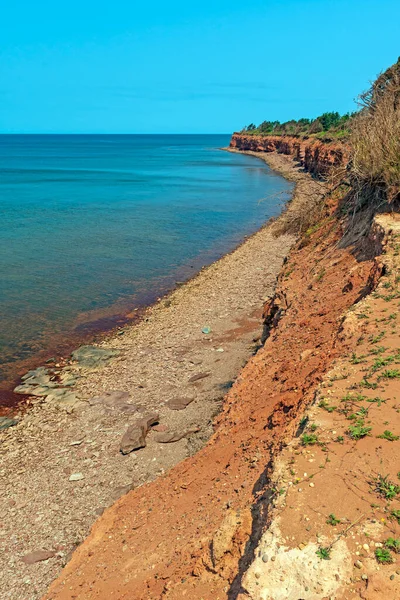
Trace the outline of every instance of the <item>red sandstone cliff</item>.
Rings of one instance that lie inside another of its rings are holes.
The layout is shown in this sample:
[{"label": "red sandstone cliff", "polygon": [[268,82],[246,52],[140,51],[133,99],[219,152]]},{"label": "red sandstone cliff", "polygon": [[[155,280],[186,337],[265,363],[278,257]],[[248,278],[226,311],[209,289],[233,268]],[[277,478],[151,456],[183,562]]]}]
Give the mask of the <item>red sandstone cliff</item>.
[{"label": "red sandstone cliff", "polygon": [[349,158],[349,147],[342,143],[333,142],[329,143],[320,141],[312,138],[300,138],[288,136],[268,136],[250,135],[234,133],[230,143],[230,147],[243,151],[248,150],[258,152],[277,152],[282,154],[291,155],[303,165],[305,170],[316,176],[327,176],[333,167],[339,167],[347,165]]}]

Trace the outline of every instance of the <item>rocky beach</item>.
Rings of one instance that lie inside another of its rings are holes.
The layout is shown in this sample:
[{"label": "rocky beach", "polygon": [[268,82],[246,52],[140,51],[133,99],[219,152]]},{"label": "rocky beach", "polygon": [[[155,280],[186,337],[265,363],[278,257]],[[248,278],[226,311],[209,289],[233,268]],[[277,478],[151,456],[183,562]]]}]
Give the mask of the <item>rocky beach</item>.
[{"label": "rocky beach", "polygon": [[[14,425],[1,430],[1,554],[2,558],[1,585],[8,599],[25,598],[30,600],[40,598],[81,541],[87,536],[93,523],[106,508],[122,495],[158,477],[202,447],[214,431],[213,420],[220,410],[223,399],[249,358],[260,346],[263,306],[273,295],[278,273],[295,238],[288,235],[273,237],[270,225],[266,225],[234,251],[215,263],[147,310],[139,324],[125,327],[96,346],[83,346],[58,363],[51,362],[25,374],[16,392],[32,395],[29,409],[16,416]],[[294,179],[307,178],[292,167]]]}]

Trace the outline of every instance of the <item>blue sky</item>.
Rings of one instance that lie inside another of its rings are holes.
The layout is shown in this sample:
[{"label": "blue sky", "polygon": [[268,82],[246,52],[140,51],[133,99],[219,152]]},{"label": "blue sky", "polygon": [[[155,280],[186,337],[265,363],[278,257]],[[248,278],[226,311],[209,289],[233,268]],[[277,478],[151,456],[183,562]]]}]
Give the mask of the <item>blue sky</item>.
[{"label": "blue sky", "polygon": [[17,0],[3,4],[0,30],[0,132],[187,133],[230,132],[252,121],[311,117],[328,110],[348,111],[354,109],[354,99],[379,72],[394,62],[400,53],[400,2],[396,0],[249,0],[156,1],[118,0],[111,1],[72,0],[68,2]]}]

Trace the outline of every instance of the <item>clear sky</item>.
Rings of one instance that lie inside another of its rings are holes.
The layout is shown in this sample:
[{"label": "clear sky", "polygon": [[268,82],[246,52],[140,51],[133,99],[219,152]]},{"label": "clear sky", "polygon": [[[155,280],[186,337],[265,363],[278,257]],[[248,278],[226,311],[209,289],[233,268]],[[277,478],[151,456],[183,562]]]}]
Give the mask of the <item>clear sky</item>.
[{"label": "clear sky", "polygon": [[394,62],[400,53],[400,0],[158,0],[139,2],[135,0],[69,0],[65,2],[50,0],[15,0],[3,3],[0,28],[0,132],[187,133],[229,132],[253,121],[313,117],[329,109],[344,112],[355,109],[354,99],[378,73]]}]

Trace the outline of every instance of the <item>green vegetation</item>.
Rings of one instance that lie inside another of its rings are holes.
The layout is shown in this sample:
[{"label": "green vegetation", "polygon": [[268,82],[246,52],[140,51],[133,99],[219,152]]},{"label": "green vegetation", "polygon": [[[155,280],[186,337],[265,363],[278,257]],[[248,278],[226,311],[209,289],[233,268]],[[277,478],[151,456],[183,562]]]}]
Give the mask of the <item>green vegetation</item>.
[{"label": "green vegetation", "polygon": [[385,430],[384,433],[376,437],[381,438],[390,441],[397,441],[399,438],[399,436],[395,435],[390,431],[389,430]]},{"label": "green vegetation", "polygon": [[393,559],[389,550],[387,549],[381,548],[377,548],[375,551],[375,556],[377,560],[380,564],[389,564],[393,563]]},{"label": "green vegetation", "polygon": [[397,553],[400,553],[400,539],[396,539],[392,537],[390,537],[385,541],[384,546],[388,549],[393,551]]},{"label": "green vegetation", "polygon": [[365,427],[365,426],[361,424],[357,424],[357,425],[349,427],[348,432],[351,438],[355,440],[358,440],[368,435],[372,428],[370,427]]},{"label": "green vegetation", "polygon": [[314,119],[302,118],[298,120],[290,120],[285,122],[275,121],[264,121],[257,126],[253,123],[243,128],[242,133],[261,135],[274,135],[281,136],[286,135],[302,137],[315,137],[323,139],[340,139],[347,138],[350,132],[349,127],[351,120],[355,113],[341,115],[337,112],[327,112],[322,114]]},{"label": "green vegetation", "polygon": [[[374,488],[376,492],[387,500],[391,500],[395,498],[400,492],[400,487],[388,479],[388,475],[384,476],[379,474],[373,481]],[[398,511],[398,512],[400,516],[400,511]]]},{"label": "green vegetation", "polygon": [[350,362],[353,364],[359,364],[365,362],[365,357],[366,356],[362,355],[358,357],[357,356],[355,352],[353,352],[351,358],[350,357]]},{"label": "green vegetation", "polygon": [[377,358],[371,368],[371,372],[375,372],[381,368],[390,364],[395,360],[395,356],[390,356],[382,358]]},{"label": "green vegetation", "polygon": [[314,434],[304,434],[301,438],[301,442],[303,446],[314,445],[318,443],[318,436]]},{"label": "green vegetation", "polygon": [[331,548],[329,547],[319,547],[317,551],[316,550],[316,555],[321,559],[326,560],[330,560]]},{"label": "green vegetation", "polygon": [[378,384],[374,382],[369,382],[366,377],[364,377],[359,384],[360,387],[370,389],[376,389],[378,386]]},{"label": "green vegetation", "polygon": [[329,406],[328,402],[324,399],[319,402],[318,407],[323,409],[330,413],[331,413],[336,410],[336,406],[330,405]]},{"label": "green vegetation", "polygon": [[[376,344],[377,343],[384,337],[386,332],[385,331],[381,331],[377,336],[371,336],[369,340],[372,344]],[[380,348],[382,348],[381,346]]]},{"label": "green vegetation", "polygon": [[381,373],[380,377],[383,378],[387,378],[391,379],[396,378],[400,378],[400,370],[396,369],[391,369],[393,370],[386,370]]},{"label": "green vegetation", "polygon": [[397,520],[397,521],[400,526],[400,510],[396,509],[397,510],[392,510],[390,513],[390,518],[393,519]]},{"label": "green vegetation", "polygon": [[367,402],[372,403],[376,403],[378,407],[380,407],[382,403],[386,403],[386,400],[379,397],[373,397],[375,398],[371,398],[367,399]]},{"label": "green vegetation", "polygon": [[328,517],[326,523],[332,526],[335,526],[341,522],[339,518],[338,520],[332,512]]}]

